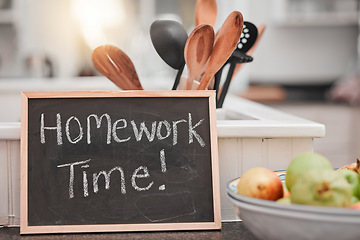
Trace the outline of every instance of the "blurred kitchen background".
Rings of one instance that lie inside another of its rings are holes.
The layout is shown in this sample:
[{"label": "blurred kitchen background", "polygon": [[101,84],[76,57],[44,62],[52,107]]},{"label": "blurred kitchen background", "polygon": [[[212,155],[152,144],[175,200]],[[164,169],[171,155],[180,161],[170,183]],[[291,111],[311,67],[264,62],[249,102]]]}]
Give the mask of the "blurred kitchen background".
[{"label": "blurred kitchen background", "polygon": [[[237,10],[243,14],[245,20],[257,25],[265,23],[267,28],[253,56],[255,60],[242,69],[230,86],[230,92],[304,118],[325,124],[326,128],[326,138],[315,140],[315,151],[322,153],[334,162],[341,158],[350,163],[360,156],[360,120],[359,35],[359,1],[355,0],[218,0],[218,17],[215,29],[219,29],[223,22],[230,12]],[[117,90],[114,84],[97,72],[91,63],[91,53],[94,48],[103,44],[113,44],[122,49],[132,60],[142,83],[145,89],[171,89],[176,71],[165,64],[155,51],[150,41],[149,28],[152,22],[157,19],[172,19],[181,22],[189,34],[193,29],[195,15],[194,11],[196,0],[41,0],[0,0],[0,121],[7,122],[20,121],[20,91],[39,90]]]}]

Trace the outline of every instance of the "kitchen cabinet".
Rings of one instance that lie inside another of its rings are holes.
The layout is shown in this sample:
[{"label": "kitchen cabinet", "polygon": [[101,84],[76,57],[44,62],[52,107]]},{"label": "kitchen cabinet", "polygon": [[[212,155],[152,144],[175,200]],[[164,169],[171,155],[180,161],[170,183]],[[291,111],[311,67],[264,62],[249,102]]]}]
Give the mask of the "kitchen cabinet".
[{"label": "kitchen cabinet", "polygon": [[357,8],[358,0],[273,0],[273,4],[272,19],[274,23],[283,26],[337,26],[356,25],[358,22],[358,12]]},{"label": "kitchen cabinet", "polygon": [[267,28],[261,41],[253,56],[255,60],[247,66],[249,84],[270,84],[293,85],[320,84],[330,84],[345,75],[357,56],[358,22],[358,5],[357,0],[250,0],[248,9],[245,13],[245,19],[256,24],[267,23]]}]

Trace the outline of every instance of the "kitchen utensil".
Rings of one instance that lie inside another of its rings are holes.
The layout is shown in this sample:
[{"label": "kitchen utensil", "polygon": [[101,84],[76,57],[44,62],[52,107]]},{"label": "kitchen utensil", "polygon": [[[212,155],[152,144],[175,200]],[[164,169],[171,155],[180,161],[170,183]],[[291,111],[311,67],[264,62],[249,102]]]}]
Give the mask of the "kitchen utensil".
[{"label": "kitchen utensil", "polygon": [[221,108],[223,104],[225,98],[236,67],[236,65],[250,62],[254,59],[252,57],[246,54],[252,47],[255,43],[258,37],[258,31],[256,26],[250,22],[244,20],[244,25],[240,39],[238,44],[232,55],[229,59],[227,63],[229,63],[230,67],[228,72],[227,77],[223,85],[221,90],[219,92],[219,84],[220,80],[219,78],[215,79],[215,88],[217,91],[218,100],[217,103],[217,108]]},{"label": "kitchen utensil", "polygon": [[[214,88],[217,92],[217,96],[218,96],[219,90],[219,86],[221,78],[222,72],[224,68],[227,64],[233,64],[237,66],[237,64],[242,63],[247,63],[252,61],[253,59],[252,57],[245,54],[240,51],[236,51],[238,50],[236,49],[228,60],[222,67],[215,75]],[[228,71],[229,74],[230,72],[230,80],[228,81],[231,81],[232,76],[232,72]],[[226,81],[225,81],[224,85],[225,85]],[[221,90],[223,89],[223,86]]]},{"label": "kitchen utensil", "polygon": [[[255,42],[251,48],[246,53],[247,55],[252,56],[258,44],[261,39],[266,28],[266,24],[261,24],[257,27],[258,31],[258,35]],[[235,69],[233,77],[234,76],[240,71],[240,69],[245,65],[243,64],[237,64]]]},{"label": "kitchen utensil", "polygon": [[217,5],[216,0],[197,0],[195,8],[195,26],[197,26],[201,24],[209,24],[213,27],[214,27],[217,17]]},{"label": "kitchen utensil", "polygon": [[92,60],[94,65],[97,70],[109,79],[114,83],[120,88],[124,90],[143,90],[134,66],[132,62],[128,56],[122,51],[118,48],[114,46],[110,45],[102,45],[93,50],[92,55]]},{"label": "kitchen utensil", "polygon": [[261,39],[266,28],[266,24],[260,24],[257,28],[258,33],[255,42],[251,47],[246,53],[251,56],[252,56],[253,53],[259,43],[259,42]]},{"label": "kitchen utensil", "polygon": [[[243,63],[247,62],[252,61],[252,58],[246,55],[247,51],[252,47],[255,42],[257,38],[258,32],[256,26],[250,22],[246,21],[244,21],[244,23],[242,33],[239,41],[232,55],[233,59],[232,59],[234,63],[235,58],[238,58],[238,63]],[[218,90],[220,80],[219,77],[222,76],[218,74],[216,79],[215,77],[215,90],[219,91]],[[222,72],[223,68],[219,71]]]},{"label": "kitchen utensil", "polygon": [[[254,44],[257,38],[258,32],[258,31],[255,25],[250,22],[246,21],[244,21],[244,23],[242,33],[239,41],[236,48],[233,53],[233,56],[239,58],[239,63],[243,63],[247,62],[252,61],[252,58],[246,55],[246,54],[249,50]],[[220,83],[219,82],[220,79],[216,79],[215,82],[215,90],[219,90],[216,87],[216,85]],[[223,67],[221,70],[222,71]]]},{"label": "kitchen utensil", "polygon": [[192,84],[196,77],[198,76],[211,55],[214,43],[214,37],[215,39],[214,31],[211,25],[207,24],[201,24],[194,29],[189,36],[186,42],[184,53],[185,61],[188,68],[189,74],[186,86],[187,90],[191,89]]},{"label": "kitchen utensil", "polygon": [[184,52],[185,45],[187,40],[188,36],[185,30],[181,24],[175,21],[171,20],[155,20],[150,27],[150,35],[152,43],[159,56],[170,66],[175,69],[178,70],[173,87],[172,88],[174,91],[177,87],[185,65]]},{"label": "kitchen utensil", "polygon": [[[254,59],[250,56],[248,56],[242,53],[237,53],[239,54],[234,54],[234,56],[230,57],[227,63],[231,64],[230,65],[230,67],[228,71],[227,76],[223,85],[221,93],[218,93],[220,91],[217,91],[217,96],[219,96],[219,98],[217,102],[217,108],[221,108],[223,104],[225,98],[228,91],[229,86],[235,69],[237,63],[241,63],[250,62]],[[215,79],[215,84],[218,90],[219,81],[219,79],[217,83],[216,80],[218,79]],[[237,57],[235,57],[235,55],[240,55]]]},{"label": "kitchen utensil", "polygon": [[250,22],[246,21],[244,21],[244,23],[242,33],[239,42],[236,48],[242,51],[240,52],[247,53],[249,50],[254,44],[256,40],[258,35],[258,31],[256,26]]},{"label": "kitchen utensil", "polygon": [[203,77],[200,82],[198,90],[203,90],[207,88],[211,79],[215,74],[226,62],[229,58],[233,52],[240,38],[243,26],[243,17],[241,13],[237,11],[233,11],[227,18],[220,29],[215,38],[215,41],[212,53],[208,61],[206,69]]}]

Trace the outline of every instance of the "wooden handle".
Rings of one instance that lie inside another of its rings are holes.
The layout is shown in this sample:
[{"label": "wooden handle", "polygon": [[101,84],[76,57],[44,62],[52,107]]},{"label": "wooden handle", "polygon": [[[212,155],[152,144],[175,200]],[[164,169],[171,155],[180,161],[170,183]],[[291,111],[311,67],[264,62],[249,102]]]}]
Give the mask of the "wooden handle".
[{"label": "wooden handle", "polygon": [[198,90],[205,90],[208,86],[211,79],[226,62],[230,57],[239,41],[242,32],[243,26],[243,17],[241,13],[237,11],[234,11],[228,16],[215,38],[215,41],[212,53],[209,59],[207,68],[205,72],[204,76],[200,83]]}]

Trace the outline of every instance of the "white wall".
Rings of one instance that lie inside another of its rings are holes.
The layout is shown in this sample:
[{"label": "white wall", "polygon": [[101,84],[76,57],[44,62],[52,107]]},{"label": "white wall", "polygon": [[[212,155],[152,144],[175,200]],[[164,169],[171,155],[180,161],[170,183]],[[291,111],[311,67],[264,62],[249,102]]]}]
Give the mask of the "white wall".
[{"label": "white wall", "polygon": [[81,56],[81,40],[78,27],[70,13],[70,0],[55,1],[41,0],[32,0],[28,1],[22,1],[18,4],[19,16],[19,27],[18,29],[19,47],[23,57],[34,56],[48,56],[53,63],[56,77],[66,77],[73,76],[77,74],[82,61]]}]

